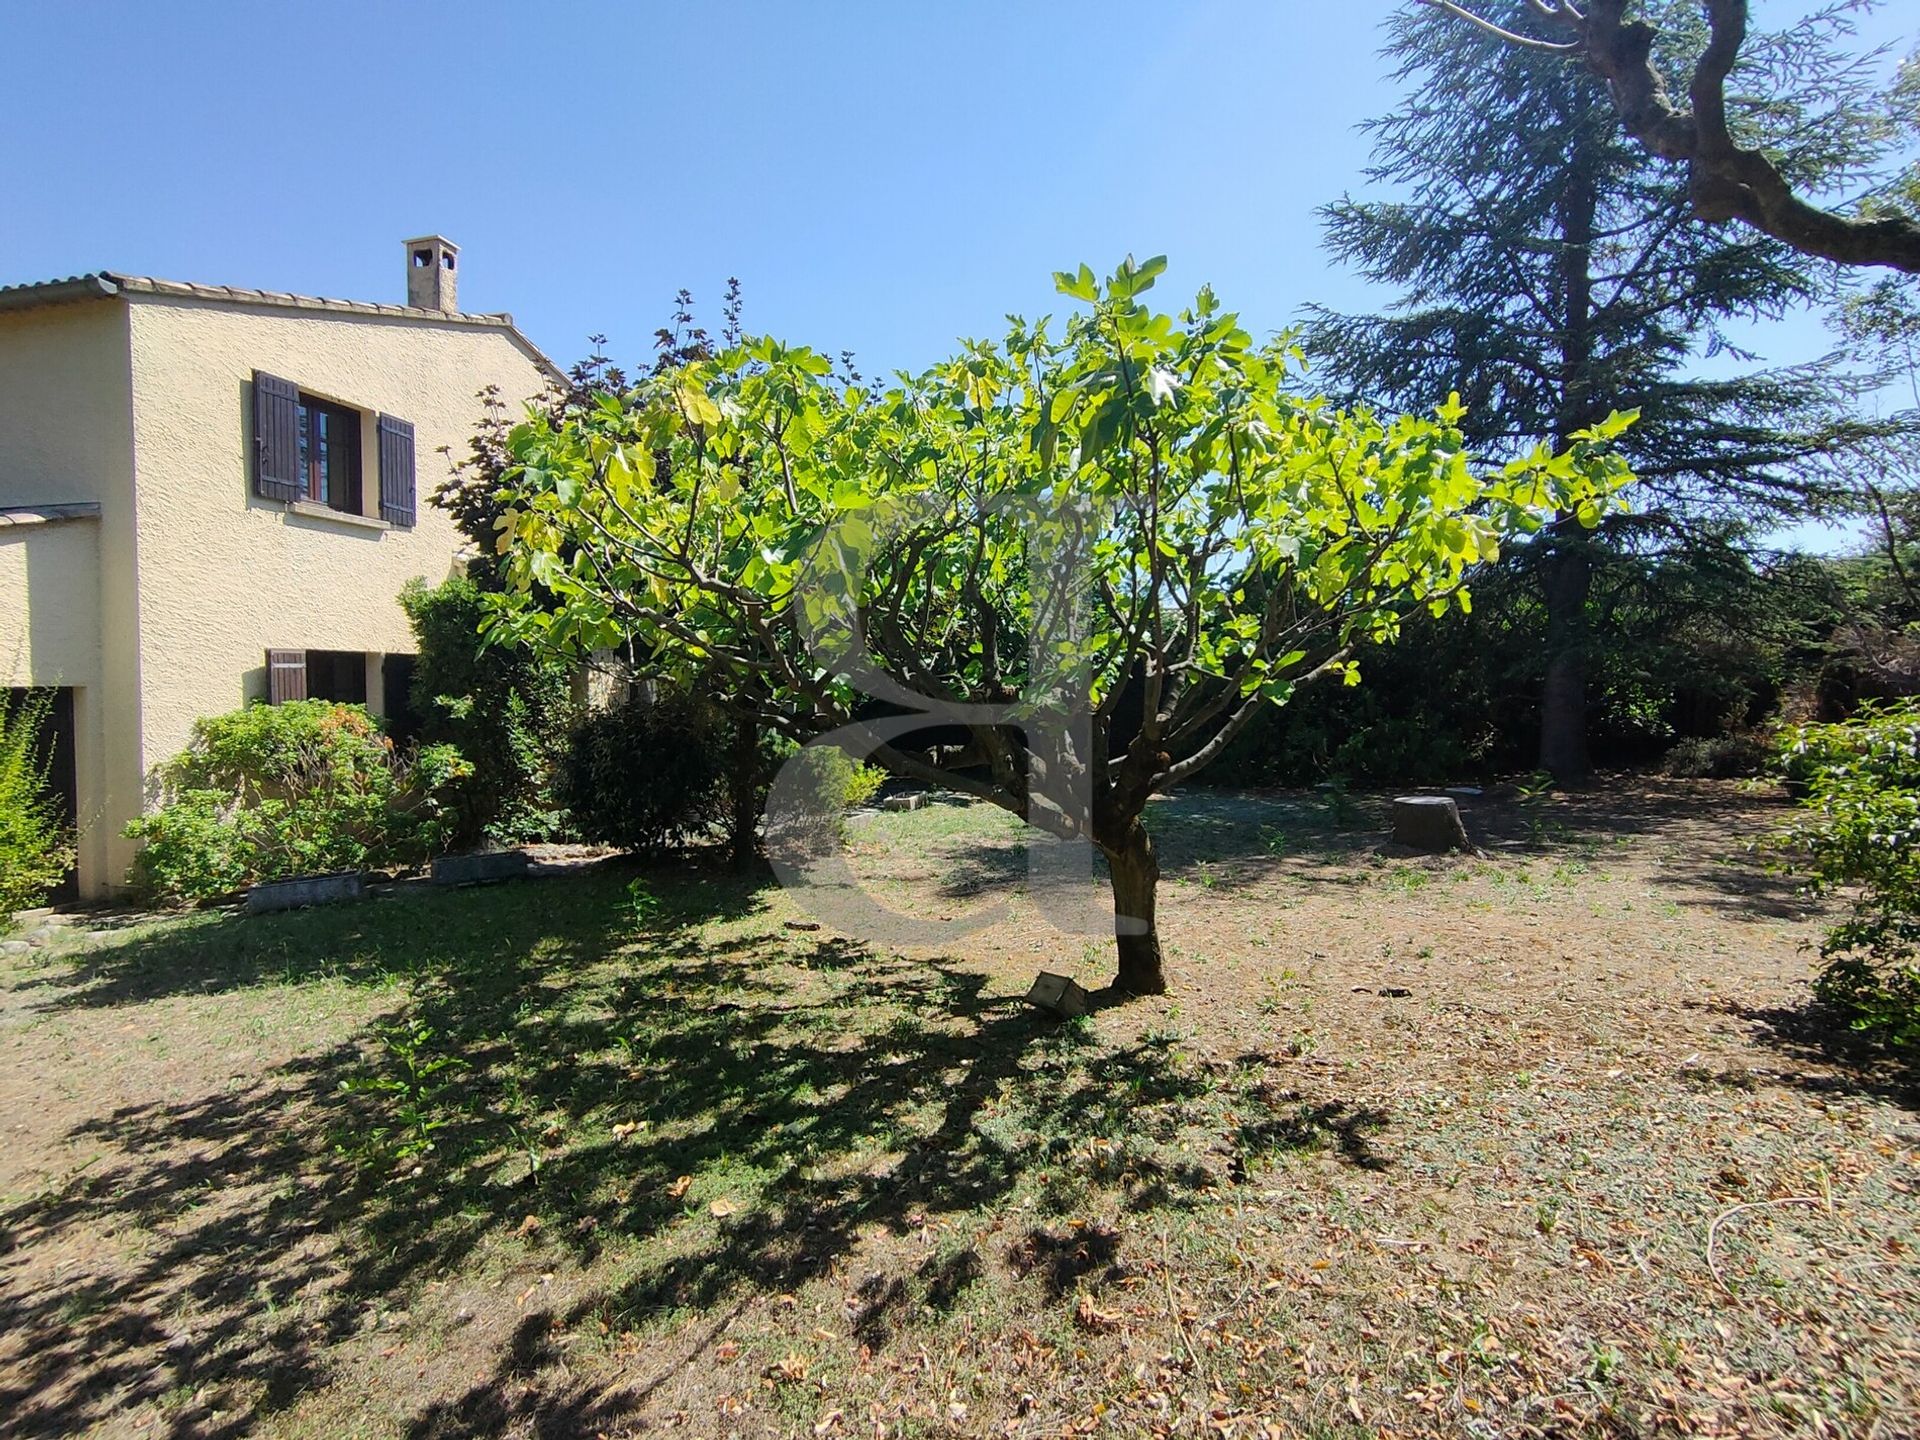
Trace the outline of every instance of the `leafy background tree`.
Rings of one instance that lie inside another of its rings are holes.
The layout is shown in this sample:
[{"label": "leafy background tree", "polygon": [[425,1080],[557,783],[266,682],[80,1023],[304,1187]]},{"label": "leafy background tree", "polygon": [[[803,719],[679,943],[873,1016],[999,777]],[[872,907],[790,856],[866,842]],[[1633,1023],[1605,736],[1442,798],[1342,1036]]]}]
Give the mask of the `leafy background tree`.
[{"label": "leafy background tree", "polygon": [[[1855,611],[1847,578],[1852,563],[1798,555],[1749,554],[1714,544],[1697,551],[1619,555],[1596,576],[1589,669],[1590,732],[1595,754],[1614,766],[1666,766],[1671,773],[1748,774],[1763,767],[1766,751],[1759,734],[1776,708],[1826,680],[1850,692],[1848,647],[1834,638]],[[1471,614],[1410,615],[1396,645],[1362,653],[1365,685],[1306,694],[1252,726],[1212,775],[1216,784],[1299,786],[1333,778],[1362,786],[1438,785],[1529,771],[1536,765],[1541,651],[1547,627],[1534,575],[1522,565],[1500,565],[1475,578]]]},{"label": "leafy background tree", "polygon": [[[1325,210],[1330,251],[1401,297],[1387,313],[1354,316],[1313,309],[1306,343],[1321,376],[1345,396],[1396,409],[1454,389],[1466,400],[1468,442],[1497,455],[1550,444],[1617,408],[1641,415],[1621,444],[1641,482],[1634,510],[1591,533],[1562,521],[1508,559],[1540,608],[1538,763],[1564,781],[1579,781],[1591,768],[1590,714],[1601,626],[1624,613],[1628,594],[1663,610],[1647,586],[1738,570],[1732,555],[1766,528],[1837,500],[1823,458],[1863,430],[1846,419],[1843,379],[1820,366],[1705,375],[1702,356],[1751,363],[1728,336],[1732,322],[1765,320],[1820,297],[1829,277],[1815,262],[1757,231],[1712,228],[1693,217],[1684,175],[1623,135],[1602,83],[1558,55],[1512,48],[1494,34],[1425,8],[1390,19],[1385,53],[1408,92],[1403,107],[1372,123],[1376,159],[1368,177],[1391,198],[1345,198]],[[1829,184],[1868,172],[1881,154],[1870,65],[1845,51],[1845,12],[1831,11],[1747,45],[1730,100],[1735,128],[1776,145],[1782,165],[1806,184]],[[1705,39],[1698,13],[1683,4],[1657,5],[1663,46],[1686,53]],[[1491,8],[1494,19],[1521,25],[1529,6],[1520,0]]]},{"label": "leafy background tree", "polygon": [[[715,677],[694,667],[671,667],[623,638],[561,664],[551,653],[492,637],[483,662],[496,672],[479,680],[498,699],[518,697],[512,709],[469,705],[456,679],[472,656],[460,622],[438,628],[449,661],[416,677],[415,688],[442,734],[469,730],[463,745],[477,757],[469,840],[484,832],[506,841],[545,838],[565,825],[598,840],[645,835],[651,848],[661,833],[702,833],[716,814],[704,780],[672,786],[674,798],[633,795],[586,798],[582,776],[639,784],[640,770],[609,762],[609,725],[549,700],[554,676],[598,667],[617,701],[637,684],[641,696],[657,695],[675,711],[691,705],[704,716],[697,727],[666,716],[652,731],[656,766],[679,764],[688,775],[706,776],[716,744],[728,753],[724,816],[735,867],[746,869],[758,855],[758,820],[771,768],[770,742],[750,705],[722,706],[713,694]],[[515,463],[509,438],[522,416],[510,414],[493,389],[483,391],[484,421],[450,477],[430,498],[449,513],[471,546],[466,575],[474,602],[502,590],[497,544],[505,505],[505,478]],[[720,340],[698,322],[689,290],[676,292],[668,321],[655,332],[654,376],[711,357],[718,344],[738,344],[743,301],[740,280],[732,278],[722,296]],[[624,393],[629,376],[604,354],[605,336],[593,335],[593,350],[533,405],[548,424],[563,426],[592,408],[596,395]],[[634,734],[648,730],[642,698],[623,726]],[[568,797],[586,801],[592,811],[568,821]],[[507,814],[497,823],[488,808],[494,795],[506,797]],[[431,672],[437,668],[456,677],[436,684]],[[667,468],[673,457],[663,451],[653,462]],[[536,592],[536,603],[551,607],[554,597]]]},{"label": "leafy background tree", "polygon": [[[1862,448],[1839,468],[1838,483],[1850,491],[1871,540],[1858,568],[1863,585],[1862,610],[1884,644],[1893,644],[1920,625],[1920,285],[1920,283],[1920,278],[1882,279],[1849,295],[1835,315],[1835,328],[1862,365],[1864,400],[1890,416],[1892,433]],[[1920,138],[1920,59],[1909,59],[1893,92],[1897,115],[1906,131]],[[1920,197],[1920,165],[1905,177],[1903,189]],[[1915,688],[1920,689],[1920,669],[1915,669]]]}]

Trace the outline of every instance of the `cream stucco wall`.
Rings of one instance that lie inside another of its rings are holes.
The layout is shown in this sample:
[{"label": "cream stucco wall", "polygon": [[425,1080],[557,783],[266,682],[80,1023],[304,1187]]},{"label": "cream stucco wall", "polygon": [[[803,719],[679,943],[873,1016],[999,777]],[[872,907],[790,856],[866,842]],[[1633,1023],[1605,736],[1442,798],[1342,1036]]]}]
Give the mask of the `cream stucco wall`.
[{"label": "cream stucco wall", "polygon": [[[140,563],[139,648],[143,761],[150,768],[183,747],[194,719],[265,696],[265,650],[273,648],[411,653],[415,643],[396,596],[411,577],[436,585],[453,571],[463,538],[428,498],[451,471],[442,447],[463,456],[484,410],[478,394],[491,385],[515,408],[542,388],[546,377],[533,353],[505,329],[409,318],[286,309],[159,296],[135,296],[131,304],[132,406]],[[252,492],[252,376],[255,369],[281,376],[310,393],[362,411],[363,507],[377,518],[379,489],[375,416],[384,411],[415,426],[418,524],[411,528],[358,525],[258,498]],[[378,660],[370,662],[369,700],[378,702]]]},{"label": "cream stucco wall", "polygon": [[82,518],[48,523],[0,524],[0,642],[0,686],[72,686],[97,684],[100,676],[100,528],[96,518]]},{"label": "cream stucco wall", "polygon": [[[120,832],[144,804],[150,770],[184,746],[194,719],[264,697],[267,648],[343,650],[369,654],[369,700],[379,705],[379,656],[415,648],[396,596],[411,577],[437,583],[453,571],[462,541],[449,518],[426,501],[450,470],[442,446],[462,456],[484,409],[477,395],[490,386],[512,407],[538,392],[548,379],[538,355],[506,327],[130,291],[121,296],[0,313],[0,507],[97,501],[101,517],[0,530],[0,674],[7,683],[75,686],[82,821],[81,890],[95,896],[122,881],[134,849]],[[260,369],[363,413],[362,459],[365,524],[309,513],[252,495],[252,377]],[[386,412],[415,425],[418,524],[404,529],[379,524],[376,414]]]},{"label": "cream stucco wall", "polygon": [[0,684],[74,688],[82,892],[97,895],[120,874],[116,833],[141,804],[142,774],[138,740],[138,676],[134,618],[137,563],[131,486],[132,450],[127,306],[97,301],[0,314],[0,507],[97,502],[101,517],[0,528]]},{"label": "cream stucco wall", "polygon": [[[79,848],[78,862],[82,883],[99,892],[109,875],[109,801],[101,640],[100,525],[91,518],[0,527],[0,656],[0,686],[71,687],[75,692],[75,735]],[[120,686],[120,713],[129,723],[133,712],[131,686]],[[138,799],[138,786],[122,790],[128,803]]]}]

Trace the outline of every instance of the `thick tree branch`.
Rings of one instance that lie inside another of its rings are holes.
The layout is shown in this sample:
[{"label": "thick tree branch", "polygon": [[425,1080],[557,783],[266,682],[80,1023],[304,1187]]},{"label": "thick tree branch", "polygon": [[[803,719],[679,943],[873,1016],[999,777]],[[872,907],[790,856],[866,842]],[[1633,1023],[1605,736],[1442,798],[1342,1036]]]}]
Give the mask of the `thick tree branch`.
[{"label": "thick tree branch", "polygon": [[1688,108],[1677,107],[1653,57],[1656,29],[1646,21],[1626,18],[1629,0],[1593,0],[1584,14],[1565,0],[1540,0],[1530,8],[1571,38],[1556,42],[1516,33],[1451,0],[1415,0],[1420,4],[1474,25],[1515,46],[1576,56],[1607,83],[1615,110],[1628,134],[1655,156],[1687,165],[1694,215],[1710,222],[1737,220],[1803,253],[1852,267],[1883,267],[1920,274],[1920,222],[1903,213],[1859,218],[1820,208],[1796,194],[1782,170],[1759,149],[1741,146],[1733,139],[1726,115],[1725,87],[1746,38],[1748,0],[1703,0],[1710,36],[1688,83]]},{"label": "thick tree branch", "polygon": [[[1201,771],[1231,744],[1264,702],[1252,697],[1243,697],[1240,706],[1213,737],[1186,759],[1172,765],[1154,779],[1154,790],[1165,790],[1182,783]],[[1305,687],[1321,679],[1351,656],[1352,646],[1345,646],[1335,652],[1297,680],[1296,689]]]}]

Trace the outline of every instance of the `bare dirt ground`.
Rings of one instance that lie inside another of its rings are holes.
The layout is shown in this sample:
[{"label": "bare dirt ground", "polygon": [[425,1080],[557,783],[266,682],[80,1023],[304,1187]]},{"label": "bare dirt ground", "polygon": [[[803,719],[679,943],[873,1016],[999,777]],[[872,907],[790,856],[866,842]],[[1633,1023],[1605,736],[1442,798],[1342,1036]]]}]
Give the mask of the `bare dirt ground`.
[{"label": "bare dirt ground", "polygon": [[1908,1078],[1845,1048],[1807,1007],[1816,916],[1745,850],[1785,813],[1777,797],[1713,782],[1619,782],[1583,798],[1470,802],[1481,857],[1398,859],[1376,854],[1377,801],[1332,795],[1186,795],[1155,805],[1172,992],[1057,1026],[1016,1001],[1040,967],[1104,981],[1108,947],[1048,930],[1023,894],[1014,824],[990,809],[950,804],[854,820],[854,866],[877,895],[925,917],[1006,908],[960,947],[887,950],[815,929],[780,891],[694,872],[621,869],[283,917],[196,916],[88,931],[0,964],[0,1435],[366,1437],[718,1435],[1909,1436],[1920,1432],[1920,1122]]}]

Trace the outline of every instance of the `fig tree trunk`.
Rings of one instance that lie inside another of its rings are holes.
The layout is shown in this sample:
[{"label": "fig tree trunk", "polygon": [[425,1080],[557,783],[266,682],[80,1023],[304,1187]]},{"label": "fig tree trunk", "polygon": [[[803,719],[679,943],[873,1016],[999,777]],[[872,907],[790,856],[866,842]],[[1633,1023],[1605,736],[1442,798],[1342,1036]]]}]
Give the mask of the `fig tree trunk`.
[{"label": "fig tree trunk", "polygon": [[1131,995],[1161,994],[1168,990],[1155,918],[1155,906],[1159,869],[1152,839],[1138,819],[1132,820],[1117,845],[1102,847],[1109,864],[1114,903],[1114,919],[1118,964],[1113,988]]}]

